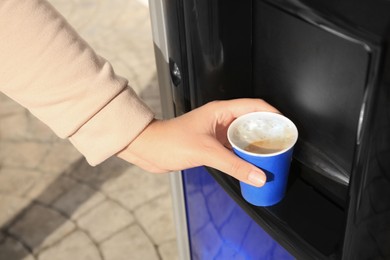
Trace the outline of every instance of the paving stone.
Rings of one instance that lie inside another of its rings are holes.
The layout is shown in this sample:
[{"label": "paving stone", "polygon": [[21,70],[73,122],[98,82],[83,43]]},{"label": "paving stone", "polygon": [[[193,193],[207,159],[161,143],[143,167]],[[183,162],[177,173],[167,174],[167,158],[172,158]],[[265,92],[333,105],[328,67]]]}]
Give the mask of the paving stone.
[{"label": "paving stone", "polygon": [[34,170],[24,169],[20,169],[0,168],[0,193],[3,194],[15,195],[21,196],[34,186],[37,180],[39,180],[42,175],[40,172]]},{"label": "paving stone", "polygon": [[74,147],[69,141],[65,140],[60,140],[55,143],[48,148],[48,153],[40,164],[38,169],[43,172],[54,174],[63,172],[67,170],[70,166],[83,157]]},{"label": "paving stone", "polygon": [[0,197],[0,229],[5,227],[5,225],[21,212],[22,212],[23,209],[29,205],[30,201],[26,199],[8,195],[4,194],[3,193]]},{"label": "paving stone", "polygon": [[100,242],[107,238],[134,222],[134,217],[128,212],[113,202],[108,200],[100,204],[96,207],[78,219],[77,222],[80,228],[87,231],[96,242]]},{"label": "paving stone", "polygon": [[18,114],[23,113],[26,109],[24,108],[16,102],[11,99],[3,93],[0,92],[0,117],[4,118],[10,115]]},{"label": "paving stone", "polygon": [[1,231],[0,234],[0,244],[5,240],[5,236]]},{"label": "paving stone", "polygon": [[77,183],[75,185],[60,197],[54,202],[53,207],[64,213],[73,219],[76,219],[84,213],[90,210],[100,203],[105,200],[105,196],[100,192],[85,185]]},{"label": "paving stone", "polygon": [[47,249],[43,251],[39,254],[38,260],[72,260],[70,259],[79,260],[97,260],[101,259],[99,251],[95,245],[86,234],[80,231],[75,231],[66,237],[58,243]]},{"label": "paving stone", "polygon": [[160,245],[158,248],[159,252],[161,256],[162,260],[179,260],[178,253],[177,243],[176,240],[171,240],[173,241],[170,241]]},{"label": "paving stone", "polygon": [[8,237],[2,242],[4,243],[0,243],[0,259],[3,260],[33,260],[35,259],[30,253],[20,242]]},{"label": "paving stone", "polygon": [[51,245],[58,241],[75,229],[75,225],[67,219],[54,210],[49,208],[38,205],[32,205],[28,210],[15,224],[10,227],[9,232],[23,240],[34,252],[38,252],[41,249]]},{"label": "paving stone", "polygon": [[27,118],[24,112],[24,111],[23,107],[22,110],[15,113],[10,114],[3,116],[1,116],[0,126],[0,130],[1,138],[4,140],[15,140],[24,139],[26,135],[27,123]]},{"label": "paving stone", "polygon": [[52,141],[60,141],[59,137],[57,137],[51,129],[41,121],[30,113],[25,112],[27,122],[26,131],[25,135],[28,140],[33,140],[43,142],[48,144],[46,145],[50,145]]},{"label": "paving stone", "polygon": [[8,167],[29,169],[33,169],[37,167],[47,153],[48,147],[39,143],[31,141],[20,141],[16,142],[5,142],[1,144],[0,155],[1,160],[3,166]]},{"label": "paving stone", "polygon": [[161,196],[169,191],[169,179],[168,175],[162,174],[163,175],[152,174],[144,171],[136,167],[130,167],[127,171],[117,178],[110,180],[103,184],[102,189],[107,196],[119,202],[129,210],[133,210],[137,207],[154,198]]},{"label": "paving stone", "polygon": [[152,243],[148,238],[143,232],[141,228],[137,225],[133,225],[117,234],[101,244],[101,249],[105,260],[146,260],[150,260],[159,259],[156,252],[155,248]]},{"label": "paving stone", "polygon": [[36,181],[33,187],[24,194],[24,197],[29,198],[47,205],[49,205],[55,200],[62,194],[76,185],[76,181],[66,176],[57,175],[51,174],[42,174],[40,179]]},{"label": "paving stone", "polygon": [[101,164],[95,167],[90,166],[85,160],[81,160],[77,162],[69,168],[66,172],[66,174],[79,181],[85,183],[96,189],[100,189],[103,184],[108,182],[119,177],[130,167],[133,167],[129,163],[116,157],[112,157],[107,160]]},{"label": "paving stone", "polygon": [[[95,14],[100,7],[100,0],[96,1],[97,0],[75,0],[71,1],[55,0],[50,0],[50,2],[68,21],[77,31],[84,38],[93,38],[97,36],[88,36],[89,29],[89,24],[95,21]],[[105,14],[110,15],[110,9],[107,9]],[[94,28],[97,26],[90,26],[94,29],[101,29],[99,28]]]},{"label": "paving stone", "polygon": [[175,239],[174,225],[173,221],[172,212],[172,204],[171,197],[167,194],[146,204],[141,207],[134,212],[135,216],[138,221],[150,236],[157,245],[159,245],[167,241]]}]

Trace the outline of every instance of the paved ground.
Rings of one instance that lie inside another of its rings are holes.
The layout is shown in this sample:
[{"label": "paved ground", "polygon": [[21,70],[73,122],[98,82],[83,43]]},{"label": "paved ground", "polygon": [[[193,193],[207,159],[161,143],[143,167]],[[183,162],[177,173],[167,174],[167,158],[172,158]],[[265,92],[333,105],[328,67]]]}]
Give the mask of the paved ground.
[{"label": "paved ground", "polygon": [[[146,260],[161,259],[177,259],[177,254],[168,175],[153,175],[115,158],[110,159],[96,167],[90,167],[68,141],[57,138],[48,128],[38,121],[24,109],[4,96],[0,94],[0,260],[63,260],[103,259],[107,260],[138,259]],[[97,51],[111,62],[118,73],[128,78],[134,88],[159,115],[160,108],[156,79],[148,9],[135,0],[52,0],[50,1]]]}]

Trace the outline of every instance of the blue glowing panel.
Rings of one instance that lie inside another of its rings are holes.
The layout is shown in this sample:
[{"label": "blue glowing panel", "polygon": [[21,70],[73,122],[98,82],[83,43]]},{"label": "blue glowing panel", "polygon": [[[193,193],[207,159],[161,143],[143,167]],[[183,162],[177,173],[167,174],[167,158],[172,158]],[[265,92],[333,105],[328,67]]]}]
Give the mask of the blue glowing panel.
[{"label": "blue glowing panel", "polygon": [[187,220],[189,227],[190,242],[192,259],[241,259],[245,260],[260,259],[276,259],[280,260],[287,259],[294,259],[289,253],[272,238],[256,223],[248,216],[210,175],[204,167],[200,167],[184,171],[183,177],[184,182],[187,212]]}]

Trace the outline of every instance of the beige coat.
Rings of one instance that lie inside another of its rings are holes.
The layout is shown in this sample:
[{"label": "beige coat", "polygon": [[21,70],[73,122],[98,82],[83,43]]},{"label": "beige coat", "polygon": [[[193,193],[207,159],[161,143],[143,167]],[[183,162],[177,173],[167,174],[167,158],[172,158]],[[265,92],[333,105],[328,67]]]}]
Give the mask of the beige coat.
[{"label": "beige coat", "polygon": [[114,73],[110,64],[105,60],[97,55],[87,43],[77,34],[60,14],[45,0],[0,0],[0,91],[30,110],[37,117],[45,123],[61,138],[68,138],[73,144],[87,159],[91,165],[96,165],[126,147],[150,122],[153,118],[153,114],[128,85],[127,81]]}]

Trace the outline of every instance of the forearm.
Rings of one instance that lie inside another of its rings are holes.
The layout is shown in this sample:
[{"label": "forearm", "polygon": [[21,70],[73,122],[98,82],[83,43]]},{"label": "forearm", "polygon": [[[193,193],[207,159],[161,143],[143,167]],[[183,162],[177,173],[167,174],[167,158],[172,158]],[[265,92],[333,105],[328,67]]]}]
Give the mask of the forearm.
[{"label": "forearm", "polygon": [[127,85],[127,81],[114,73],[110,64],[95,53],[92,49],[73,29],[66,21],[50,4],[43,0],[2,0],[0,6],[0,90],[27,108],[36,116],[53,129],[56,134],[63,138],[70,137],[75,146],[87,157],[92,164],[96,164],[123,148],[136,137],[153,118],[151,111],[139,100],[135,94]]}]

